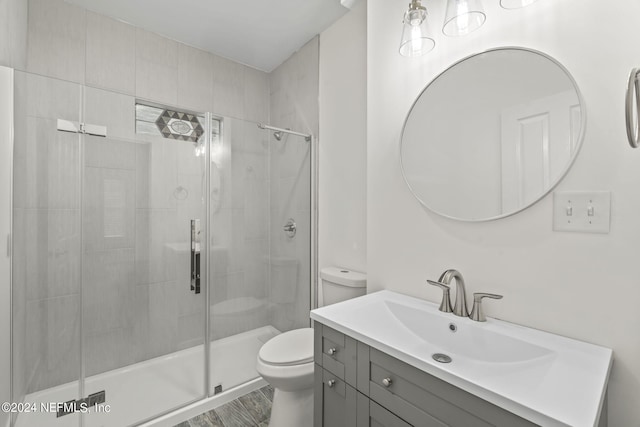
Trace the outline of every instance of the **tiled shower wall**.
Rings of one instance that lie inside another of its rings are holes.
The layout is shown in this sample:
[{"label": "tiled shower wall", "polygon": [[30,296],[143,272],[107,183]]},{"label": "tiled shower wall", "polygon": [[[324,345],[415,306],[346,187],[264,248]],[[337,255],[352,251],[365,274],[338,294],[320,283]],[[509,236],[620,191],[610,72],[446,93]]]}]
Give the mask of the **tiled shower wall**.
[{"label": "tiled shower wall", "polygon": [[20,69],[24,68],[26,62],[27,42],[27,2],[23,0],[0,0],[0,65],[12,68],[16,68]]},{"label": "tiled shower wall", "polygon": [[[212,188],[219,184],[219,200],[213,202],[211,252],[213,289],[211,303],[230,310],[262,301],[270,302],[266,319],[213,315],[215,339],[272,323],[280,331],[308,325],[310,242],[310,146],[297,136],[278,142],[266,131],[259,131],[253,122],[264,122],[318,135],[318,38],[313,39],[270,75],[58,0],[29,0],[27,70],[22,87],[26,92],[16,94],[16,115],[25,121],[16,124],[16,169],[24,172],[24,189],[16,189],[14,279],[14,400],[21,400],[23,394],[78,379],[80,362],[80,317],[83,322],[86,375],[90,375],[178,350],[202,342],[203,301],[182,290],[186,288],[183,253],[172,244],[188,244],[184,225],[202,209],[196,198],[180,205],[166,196],[182,184],[200,195],[203,179],[194,160],[192,145],[177,146],[161,139],[136,135],[133,128],[135,99],[140,99],[225,116],[224,140],[216,154],[218,173],[212,177]],[[109,139],[85,137],[84,163],[81,167],[78,136],[55,131],[55,119],[80,120],[81,109],[86,122],[108,126]],[[123,197],[121,231],[116,238],[106,238],[94,228],[104,228],[105,183]],[[299,233],[295,239],[286,238],[281,227],[289,216],[296,219]],[[273,287],[293,279],[293,292]],[[85,231],[81,236],[80,217]]]},{"label": "tiled shower wall", "polygon": [[[270,244],[272,268],[271,289],[274,304],[278,308],[273,311],[272,325],[281,330],[286,330],[309,326],[310,271],[311,195],[311,145],[298,136],[291,135],[279,142],[271,137],[270,174],[271,216],[270,231],[271,235]],[[319,83],[319,38],[315,37],[270,74],[270,107],[271,123],[279,127],[292,129],[317,136],[319,127],[318,99]],[[296,264],[295,289],[291,290],[289,299],[282,299],[280,286],[285,286],[289,279],[291,261]],[[293,239],[287,237],[282,228],[288,218],[293,218],[299,230]]]},{"label": "tiled shower wall", "polygon": [[[202,184],[200,173],[192,165],[176,163],[176,157],[192,159],[193,146],[184,143],[185,153],[178,153],[166,142],[135,137],[133,126],[135,98],[197,111],[211,111],[222,116],[264,122],[269,120],[269,83],[267,74],[58,0],[29,0],[27,72],[61,80],[30,76],[31,94],[16,94],[16,99],[25,99],[29,106],[16,106],[16,117],[22,113],[26,122],[17,126],[15,151],[23,153],[26,189],[16,191],[15,216],[16,243],[14,293],[14,398],[20,399],[23,394],[79,378],[79,319],[83,309],[87,376],[183,348],[200,341],[203,318],[201,301],[187,301],[174,293],[185,286],[174,277],[182,271],[173,268],[176,257],[161,253],[168,243],[180,243],[182,238],[171,232],[194,215],[193,207],[159,202],[166,191],[184,181],[196,189]],[[213,238],[230,242],[252,238],[263,239],[253,265],[223,261],[220,277],[254,277],[240,286],[230,285],[224,289],[242,289],[244,294],[264,294],[264,284],[257,290],[249,289],[265,271],[267,225],[252,217],[255,207],[232,202],[230,190],[219,212],[247,216],[251,226],[249,236],[217,235]],[[91,216],[105,207],[101,195],[107,181],[119,187],[127,202],[122,206],[125,228],[120,238],[106,239],[91,228],[105,219]],[[84,105],[85,122],[108,125],[108,140],[86,137],[85,165],[79,170],[78,135],[55,132],[55,119],[77,120]],[[79,173],[85,174],[85,236],[80,237]],[[256,182],[266,183],[267,167],[257,160],[243,169],[253,168]],[[249,147],[247,132],[237,131],[236,147]],[[82,308],[80,301],[80,275],[84,275]],[[231,172],[231,165],[221,165],[222,177]],[[227,180],[239,187],[241,180]]]},{"label": "tiled shower wall", "polygon": [[268,325],[268,306],[264,301],[267,289],[269,265],[268,228],[269,207],[268,182],[269,133],[261,130],[252,122],[231,119],[224,122],[223,141],[212,143],[213,149],[211,187],[216,200],[211,207],[211,243],[210,247],[211,265],[211,338],[215,340]]},{"label": "tiled shower wall", "polygon": [[34,73],[115,91],[120,93],[197,111],[210,111],[223,116],[262,122],[268,121],[269,107],[268,74],[127,24],[67,3],[62,0],[29,0],[27,71]]}]

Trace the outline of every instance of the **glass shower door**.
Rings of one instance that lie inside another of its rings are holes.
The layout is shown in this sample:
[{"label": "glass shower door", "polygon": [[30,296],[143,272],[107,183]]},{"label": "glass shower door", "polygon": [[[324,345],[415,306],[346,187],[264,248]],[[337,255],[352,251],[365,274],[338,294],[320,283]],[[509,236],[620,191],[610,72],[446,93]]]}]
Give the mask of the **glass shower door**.
[{"label": "glass shower door", "polygon": [[206,286],[205,262],[206,190],[206,142],[204,118],[138,102],[132,97],[99,89],[86,87],[84,97],[85,122],[106,127],[106,137],[84,134],[83,193],[83,339],[85,390],[87,396],[105,392],[105,404],[110,406],[110,413],[99,412],[99,405],[84,417],[86,426],[123,426],[136,424],[205,397],[205,362],[204,341]]},{"label": "glass shower door", "polygon": [[58,120],[78,123],[80,118],[82,87],[77,84],[17,71],[15,77],[13,187],[12,326],[12,402],[36,405],[34,410],[13,414],[14,425],[21,427],[51,426],[60,427],[79,426],[79,413],[56,417],[57,408],[45,406],[51,402],[65,402],[81,398],[81,258],[81,140],[78,134],[58,131]]}]

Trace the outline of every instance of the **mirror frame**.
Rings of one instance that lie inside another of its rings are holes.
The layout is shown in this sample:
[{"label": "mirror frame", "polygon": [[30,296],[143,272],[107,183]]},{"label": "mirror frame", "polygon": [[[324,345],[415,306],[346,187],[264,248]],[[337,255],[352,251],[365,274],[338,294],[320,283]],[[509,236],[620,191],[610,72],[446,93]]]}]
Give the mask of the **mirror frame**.
[{"label": "mirror frame", "polygon": [[[557,60],[549,55],[540,51],[530,48],[514,46],[504,46],[485,50],[481,52],[472,54],[456,61],[435,76],[420,92],[412,104],[405,118],[400,137],[399,151],[401,172],[403,179],[412,195],[417,199],[422,206],[431,212],[448,219],[466,222],[486,222],[508,217],[516,214],[534,205],[547,196],[561,182],[571,169],[582,147],[586,131],[587,115],[587,109],[585,101],[575,79],[566,67]],[[569,79],[575,89],[581,108],[581,119],[580,130],[576,144],[576,148],[569,161],[562,172],[539,197],[527,204],[513,211],[486,218],[472,219],[460,218],[448,215],[431,208],[422,198],[417,195],[407,179],[402,158],[402,149],[405,131],[408,121],[416,105],[422,96],[434,82],[444,75],[448,71],[459,64],[472,58],[492,52],[504,50],[517,50],[535,54],[543,57],[553,63],[562,70]]]}]

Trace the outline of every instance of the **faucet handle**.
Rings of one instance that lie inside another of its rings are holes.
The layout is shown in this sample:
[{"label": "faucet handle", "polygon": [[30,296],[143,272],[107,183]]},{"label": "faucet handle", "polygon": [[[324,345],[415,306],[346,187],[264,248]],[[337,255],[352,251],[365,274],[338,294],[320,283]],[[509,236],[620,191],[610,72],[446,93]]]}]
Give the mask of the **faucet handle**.
[{"label": "faucet handle", "polygon": [[440,305],[439,310],[446,313],[449,313],[453,311],[451,304],[450,297],[450,288],[448,285],[438,281],[427,280],[428,283],[434,286],[441,288],[443,292],[442,300]]},{"label": "faucet handle", "polygon": [[498,299],[502,299],[503,297],[502,295],[487,293],[474,293],[474,302],[472,310],[469,316],[472,320],[480,322],[485,322],[486,320],[482,306],[482,299],[485,298]]}]

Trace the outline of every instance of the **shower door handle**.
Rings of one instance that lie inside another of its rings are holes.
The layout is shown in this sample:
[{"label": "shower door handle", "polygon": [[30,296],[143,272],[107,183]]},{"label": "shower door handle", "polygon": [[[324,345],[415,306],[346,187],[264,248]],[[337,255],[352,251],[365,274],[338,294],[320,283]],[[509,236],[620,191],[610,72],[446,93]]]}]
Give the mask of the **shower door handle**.
[{"label": "shower door handle", "polygon": [[191,239],[190,258],[191,262],[190,277],[190,290],[198,294],[200,293],[200,234],[201,232],[199,219],[190,220],[191,228]]}]

